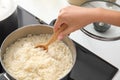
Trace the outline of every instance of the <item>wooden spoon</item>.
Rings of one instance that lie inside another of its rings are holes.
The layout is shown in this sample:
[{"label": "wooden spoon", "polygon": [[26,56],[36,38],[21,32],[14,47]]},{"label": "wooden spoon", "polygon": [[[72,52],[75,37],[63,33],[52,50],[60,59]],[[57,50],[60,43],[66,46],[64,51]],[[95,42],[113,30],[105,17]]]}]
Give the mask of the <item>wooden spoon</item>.
[{"label": "wooden spoon", "polygon": [[66,24],[62,24],[60,28],[55,32],[53,34],[49,40],[47,40],[49,41],[43,44],[40,44],[34,47],[37,48],[43,48],[44,50],[48,50],[48,46],[52,43],[56,41],[58,36],[59,35],[61,31],[65,30],[67,27],[67,25]]}]

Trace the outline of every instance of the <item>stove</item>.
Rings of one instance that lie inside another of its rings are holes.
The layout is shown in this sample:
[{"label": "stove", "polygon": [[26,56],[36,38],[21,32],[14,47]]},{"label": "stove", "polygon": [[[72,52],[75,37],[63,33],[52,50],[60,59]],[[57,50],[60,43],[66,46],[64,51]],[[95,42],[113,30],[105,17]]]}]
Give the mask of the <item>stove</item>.
[{"label": "stove", "polygon": [[[109,63],[103,59],[96,55],[92,52],[85,48],[79,44],[73,41],[75,45],[77,53],[77,57],[76,62],[71,72],[64,78],[61,80],[112,80],[113,76],[114,77],[118,70],[118,68]],[[33,15],[22,8],[20,7],[19,6],[17,10],[18,14],[18,20],[19,18],[18,22],[19,24],[18,28],[19,27],[31,24],[46,24],[45,22],[39,19]],[[5,72],[2,67],[0,63],[0,73],[1,73]],[[6,79],[1,79],[4,80],[8,80]]]}]

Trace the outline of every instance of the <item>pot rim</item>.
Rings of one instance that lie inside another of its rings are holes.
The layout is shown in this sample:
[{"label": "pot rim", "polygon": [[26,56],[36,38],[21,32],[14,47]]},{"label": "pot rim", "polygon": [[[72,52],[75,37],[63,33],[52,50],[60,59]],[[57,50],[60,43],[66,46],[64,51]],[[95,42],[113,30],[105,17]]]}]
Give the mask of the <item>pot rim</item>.
[{"label": "pot rim", "polygon": [[[14,36],[12,35],[16,33],[16,32],[28,27],[42,26],[43,28],[43,26],[48,27],[52,29],[53,29],[53,27],[49,25],[45,24],[29,24],[31,25],[26,25],[19,28],[14,31],[8,35],[2,43],[1,45],[0,52],[0,61],[2,65],[2,66],[8,75],[10,75],[11,78],[15,79],[13,75],[10,74],[4,65],[2,58],[3,54],[2,56],[2,48],[4,51],[3,47],[5,43],[11,35]],[[61,79],[62,79],[70,73],[70,72],[73,68],[75,64],[77,55],[76,52],[75,44],[73,42],[69,37],[65,37],[65,39],[69,39],[70,43],[72,46],[70,47],[72,47],[74,51],[73,51],[70,49],[72,52],[73,64],[72,64],[71,68],[67,71],[65,75],[60,78]],[[76,55],[73,56],[73,54],[74,54]],[[70,48],[69,45],[68,47]],[[25,34],[25,36],[26,36],[26,35]],[[15,38],[15,40],[16,40],[16,39]],[[64,43],[64,40],[63,41]],[[13,42],[14,42],[14,41],[13,40]],[[9,43],[9,45],[10,45],[10,44]],[[74,53],[73,53],[73,52],[74,52]]]}]

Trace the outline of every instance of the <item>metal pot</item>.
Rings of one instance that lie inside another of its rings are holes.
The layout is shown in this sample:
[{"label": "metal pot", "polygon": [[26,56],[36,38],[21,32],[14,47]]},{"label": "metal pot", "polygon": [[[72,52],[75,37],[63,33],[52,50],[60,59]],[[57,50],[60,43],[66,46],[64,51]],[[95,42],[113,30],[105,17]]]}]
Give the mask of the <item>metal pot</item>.
[{"label": "metal pot", "polygon": [[17,12],[17,2],[16,4],[15,0],[0,0],[0,46],[1,44],[7,35],[9,34],[14,30],[18,28]]},{"label": "metal pot", "polygon": [[[13,75],[12,77],[11,75],[8,71],[6,67],[4,65],[3,60],[4,56],[3,58],[6,49],[7,47],[18,39],[24,37],[29,34],[40,34],[44,33],[42,34],[47,33],[53,33],[53,29],[52,26],[47,25],[35,24],[31,24],[33,25],[24,26],[14,31],[6,37],[6,38],[3,42],[1,46],[1,56],[0,54],[1,62],[2,66],[6,72],[8,76],[8,78],[14,80],[15,79]],[[71,39],[70,39],[67,37],[66,36],[63,40],[63,41],[70,49],[72,53],[73,61],[73,65],[68,73],[65,73],[67,74],[63,76],[63,78],[70,72],[74,65],[76,60],[76,50],[74,44]],[[7,75],[3,74],[6,75],[4,77]]]}]

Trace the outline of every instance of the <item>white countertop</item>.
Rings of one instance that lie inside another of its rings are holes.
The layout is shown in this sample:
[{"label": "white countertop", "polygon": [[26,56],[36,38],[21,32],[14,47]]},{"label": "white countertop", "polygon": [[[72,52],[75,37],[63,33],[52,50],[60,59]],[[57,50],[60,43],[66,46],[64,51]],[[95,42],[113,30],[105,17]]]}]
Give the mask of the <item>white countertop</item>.
[{"label": "white countertop", "polygon": [[[70,35],[70,38],[77,42],[78,43],[94,53],[115,66],[119,69],[120,69],[120,40],[115,41],[111,41],[105,42],[107,41],[102,41],[94,39],[93,39],[90,37],[89,37],[79,30],[78,30],[74,32]],[[49,24],[53,19],[56,19],[60,9],[65,6],[69,5],[66,0],[18,0],[18,5],[22,7],[26,10],[44,21]],[[119,80],[120,78],[120,71],[118,71],[118,72],[113,79],[114,80]],[[117,3],[120,4],[120,0],[118,0]]]},{"label": "white countertop", "polygon": [[61,8],[66,6],[69,5],[66,0],[18,0],[18,5],[19,5],[28,11],[36,16],[44,21],[49,24],[52,20],[57,18],[57,13],[58,15],[59,11]]}]

